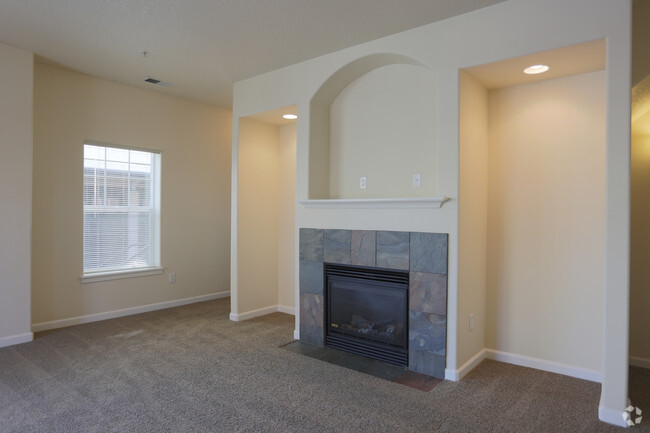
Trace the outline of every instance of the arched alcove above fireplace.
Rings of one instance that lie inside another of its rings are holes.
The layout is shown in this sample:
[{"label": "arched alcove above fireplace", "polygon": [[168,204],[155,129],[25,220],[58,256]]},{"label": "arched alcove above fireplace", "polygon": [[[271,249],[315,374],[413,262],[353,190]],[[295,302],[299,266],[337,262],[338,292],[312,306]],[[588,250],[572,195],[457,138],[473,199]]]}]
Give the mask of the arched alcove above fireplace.
[{"label": "arched alcove above fireplace", "polygon": [[309,200],[345,199],[426,198],[437,196],[437,135],[436,76],[434,71],[409,57],[392,54],[374,54],[354,61],[335,72],[316,92],[310,103],[309,169]]}]

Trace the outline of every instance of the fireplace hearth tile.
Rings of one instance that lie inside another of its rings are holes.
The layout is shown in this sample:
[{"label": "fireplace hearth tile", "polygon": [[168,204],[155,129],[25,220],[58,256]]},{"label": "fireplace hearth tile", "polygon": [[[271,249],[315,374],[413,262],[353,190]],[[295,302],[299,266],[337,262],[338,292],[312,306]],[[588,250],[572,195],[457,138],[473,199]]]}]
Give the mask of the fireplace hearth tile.
[{"label": "fireplace hearth tile", "polygon": [[320,347],[300,341],[295,341],[280,347],[286,350],[353,370],[379,378],[427,392],[443,381],[434,377],[413,371],[409,371],[406,367],[395,365],[326,347]]},{"label": "fireplace hearth tile", "polygon": [[342,351],[336,350],[327,347],[323,347],[311,353],[309,356],[333,364],[340,365],[343,361],[351,356],[350,354]]},{"label": "fireplace hearth tile", "polygon": [[409,269],[409,232],[378,231],[376,237],[377,248],[376,257],[376,267],[406,270]]},{"label": "fireplace hearth tile", "polygon": [[436,355],[430,352],[414,350],[410,347],[409,352],[409,369],[421,373],[439,378],[444,379],[446,361],[445,356]]},{"label": "fireplace hearth tile", "polygon": [[409,309],[412,311],[437,314],[442,315],[446,315],[447,311],[447,279],[446,275],[417,272],[410,272],[410,278]]},{"label": "fireplace hearth tile", "polygon": [[301,293],[312,293],[321,295],[323,294],[324,280],[324,266],[322,262],[317,262],[302,260],[300,260],[299,269],[299,284]]},{"label": "fireplace hearth tile", "polygon": [[[348,356],[335,363],[338,365],[351,369],[358,371],[364,371],[370,367],[373,363],[377,362],[376,360],[369,358],[353,354],[347,353]],[[337,352],[346,353],[341,351],[336,350]]]},{"label": "fireplace hearth tile", "polygon": [[401,375],[405,372],[408,371],[407,367],[394,365],[376,360],[372,360],[372,362],[368,366],[361,370],[358,370],[365,373],[388,380],[392,380]]},{"label": "fireplace hearth tile", "polygon": [[447,275],[447,263],[448,247],[447,234],[414,232],[410,234],[410,270],[413,271]]},{"label": "fireplace hearth tile", "polygon": [[405,385],[427,392],[431,391],[437,385],[443,381],[441,379],[427,375],[413,371],[407,371],[391,381]]},{"label": "fireplace hearth tile", "polygon": [[441,320],[442,316],[432,314],[415,312],[411,311],[409,314],[409,348],[418,351],[424,351],[443,356],[446,354],[446,320]]},{"label": "fireplace hearth tile", "polygon": [[326,229],[324,232],[324,237],[323,244],[324,248],[323,261],[329,263],[346,264],[350,264],[351,244],[350,230],[336,230]]},{"label": "fireplace hearth tile", "polygon": [[376,231],[369,231],[355,230],[351,232],[351,265],[374,267],[376,266]]},{"label": "fireplace hearth tile", "polygon": [[302,341],[293,341],[281,346],[280,347],[293,352],[296,353],[308,356],[320,350],[320,347],[315,345],[303,343]]},{"label": "fireplace hearth tile", "polygon": [[299,233],[299,259],[317,262],[323,262],[323,235],[324,230],[322,229],[300,228]]}]

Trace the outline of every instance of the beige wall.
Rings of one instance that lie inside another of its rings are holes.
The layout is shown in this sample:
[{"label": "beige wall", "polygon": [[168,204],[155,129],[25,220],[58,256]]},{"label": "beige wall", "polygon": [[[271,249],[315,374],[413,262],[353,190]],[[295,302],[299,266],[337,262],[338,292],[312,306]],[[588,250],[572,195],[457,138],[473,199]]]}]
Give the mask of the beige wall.
[{"label": "beige wall", "polygon": [[239,154],[238,177],[239,190],[238,209],[238,260],[239,266],[238,275],[239,297],[238,310],[234,312],[238,314],[278,305],[278,243],[279,209],[278,201],[279,189],[279,141],[278,128],[273,125],[242,117],[239,121]]},{"label": "beige wall", "polygon": [[28,52],[0,44],[0,235],[0,325],[0,347],[31,340],[30,317],[30,282],[31,224],[32,148],[33,68],[33,54]]},{"label": "beige wall", "polygon": [[[227,110],[126,86],[42,64],[35,65],[34,167],[32,305],[33,323],[39,323],[227,291],[229,287],[229,211],[231,115]],[[82,264],[82,152],[84,140],[155,149],[162,151],[161,234],[161,265],[167,268],[165,274],[160,275],[81,284]],[[167,271],[176,273],[176,284],[168,283]]]},{"label": "beige wall", "polygon": [[650,74],[650,56],[647,52],[648,45],[650,42],[650,26],[647,25],[648,19],[650,19],[650,3],[646,0],[633,0],[632,29],[632,84],[635,86]]},{"label": "beige wall", "polygon": [[285,311],[291,311],[295,305],[295,267],[296,247],[295,206],[296,141],[296,124],[278,127],[279,137],[279,199],[278,208],[279,212],[278,227],[278,305],[285,307]]},{"label": "beige wall", "polygon": [[600,372],[602,368],[603,336],[603,265],[605,261],[605,145],[606,103],[605,72],[596,72],[496,90],[489,93],[489,159],[487,329],[487,347],[498,350],[560,363]]},{"label": "beige wall", "polygon": [[261,309],[265,313],[279,310],[293,313],[295,285],[295,203],[295,125],[278,126],[249,118],[239,118],[238,197],[238,225],[237,246],[239,267],[238,272],[238,301],[232,312],[240,319],[258,315]]},{"label": "beige wall", "polygon": [[[437,153],[435,99],[435,75],[425,67],[402,64],[395,64],[374,69],[349,84],[335,99],[330,110],[329,175],[329,198],[357,198],[434,197],[437,192]],[[414,189],[412,176],[416,173],[421,174],[422,186]],[[361,175],[367,177],[367,188],[363,191],[359,185]]]},{"label": "beige wall", "polygon": [[[648,262],[650,258],[650,202],[647,195],[650,190],[650,134],[633,134],[631,144],[632,154],[631,201],[631,231],[630,298],[630,355],[632,364],[650,366],[650,266]],[[649,115],[636,121],[640,124],[633,123],[633,129],[648,129]]]},{"label": "beige wall", "polygon": [[647,52],[647,47],[650,42],[650,27],[646,24],[650,14],[650,2],[643,0],[633,0],[633,31],[632,82],[635,86],[632,93],[631,183],[631,234],[630,291],[630,364],[650,367],[650,313],[650,267],[648,263],[650,256],[650,210],[648,195],[650,188],[650,75],[650,57]]},{"label": "beige wall", "polygon": [[[458,354],[458,362],[461,366],[485,348],[487,245],[488,168],[488,91],[469,75],[461,71],[460,82],[459,184],[459,248],[459,257],[458,294],[459,299],[458,328],[459,341]],[[470,330],[469,322],[470,314],[474,315],[474,329]]]}]

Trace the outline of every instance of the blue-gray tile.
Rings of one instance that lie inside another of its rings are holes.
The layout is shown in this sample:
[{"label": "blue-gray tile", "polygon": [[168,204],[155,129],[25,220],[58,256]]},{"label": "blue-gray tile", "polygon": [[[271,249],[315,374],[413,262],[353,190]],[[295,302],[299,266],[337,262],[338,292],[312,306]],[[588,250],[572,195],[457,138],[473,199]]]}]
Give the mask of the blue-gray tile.
[{"label": "blue-gray tile", "polygon": [[299,256],[300,260],[306,260],[319,262],[323,262],[323,229],[300,228],[299,233]]},{"label": "blue-gray tile", "polygon": [[443,356],[446,354],[446,317],[439,315],[414,312],[409,312],[409,348],[418,351],[424,351]]},{"label": "blue-gray tile", "polygon": [[367,231],[355,230],[351,232],[351,264],[354,265],[372,267],[376,266],[376,231]]},{"label": "blue-gray tile", "polygon": [[300,260],[299,275],[299,288],[301,293],[307,292],[322,295],[324,286],[324,266],[322,262]]},{"label": "blue-gray tile", "polygon": [[436,355],[429,352],[410,349],[409,350],[409,369],[425,374],[439,378],[444,379],[445,375],[446,360],[445,356]]},{"label": "blue-gray tile", "polygon": [[378,231],[376,235],[377,248],[376,263],[376,267],[409,270],[409,232]]},{"label": "blue-gray tile", "polygon": [[350,230],[338,230],[326,229],[324,232],[324,239],[323,243],[324,247],[324,261],[328,263],[350,264],[350,251],[351,247],[350,238]]},{"label": "blue-gray tile", "polygon": [[324,307],[323,296],[311,293],[300,293],[300,323],[310,326],[323,328],[324,324],[323,320],[324,314]]},{"label": "blue-gray tile", "polygon": [[300,326],[300,341],[305,343],[310,344],[321,347],[325,346],[324,345],[324,332],[323,328],[319,328],[301,323]]},{"label": "blue-gray tile", "polygon": [[414,232],[410,234],[410,270],[413,271],[443,274],[447,275],[448,238],[448,234]]}]

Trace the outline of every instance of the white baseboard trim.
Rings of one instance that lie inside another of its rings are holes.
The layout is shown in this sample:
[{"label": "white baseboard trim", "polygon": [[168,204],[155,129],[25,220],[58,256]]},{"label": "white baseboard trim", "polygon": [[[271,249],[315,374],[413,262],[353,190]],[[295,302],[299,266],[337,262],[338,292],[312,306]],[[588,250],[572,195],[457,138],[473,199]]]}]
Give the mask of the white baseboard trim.
[{"label": "white baseboard trim", "polygon": [[27,333],[17,334],[0,338],[0,348],[29,342],[33,341],[33,335],[32,331]]},{"label": "white baseboard trim", "polygon": [[254,310],[247,312],[238,314],[234,313],[230,313],[229,317],[231,321],[242,321],[269,314],[273,313],[278,311],[277,306],[271,306],[260,309]]},{"label": "white baseboard trim", "polygon": [[486,358],[486,349],[483,349],[480,351],[458,369],[457,370],[451,369],[445,369],[445,379],[452,381],[458,381],[461,379],[477,366],[482,361]]},{"label": "white baseboard trim", "polygon": [[278,305],[278,307],[277,311],[283,313],[296,316],[295,315],[295,308],[293,307],[286,306],[282,305]]},{"label": "white baseboard trim", "polygon": [[238,313],[230,313],[229,317],[231,321],[242,321],[262,316],[273,313],[278,312],[295,315],[295,308],[279,305],[274,305],[259,309],[237,314]]},{"label": "white baseboard trim", "polygon": [[623,417],[623,411],[607,408],[603,406],[599,406],[598,415],[600,420],[607,423],[622,427],[628,427]]},{"label": "white baseboard trim", "polygon": [[643,358],[639,357],[634,357],[630,356],[629,359],[629,364],[633,366],[645,368],[650,369],[650,359]]},{"label": "white baseboard trim", "polygon": [[300,333],[299,329],[295,329],[293,335],[294,335],[294,339],[296,340],[300,340]]},{"label": "white baseboard trim", "polygon": [[77,325],[87,323],[110,319],[159,310],[200,302],[229,297],[231,292],[225,291],[210,294],[187,298],[127,308],[100,313],[98,313],[51,321],[38,323],[32,325],[32,332],[37,332]]},{"label": "white baseboard trim", "polygon": [[595,382],[602,383],[602,373],[599,371],[578,367],[547,360],[511,353],[489,349],[485,349],[487,359],[499,361],[516,365],[533,368],[541,370],[565,375]]},{"label": "white baseboard trim", "polygon": [[602,382],[602,373],[598,371],[568,365],[552,361],[511,353],[490,349],[483,349],[475,355],[458,369],[445,369],[445,379],[452,381],[459,381],[485,359],[493,360],[560,374],[600,383]]},{"label": "white baseboard trim", "polygon": [[273,313],[278,311],[278,306],[270,306],[263,308],[259,309],[237,314],[238,313],[230,313],[229,317],[231,321],[242,321],[261,316]]}]

